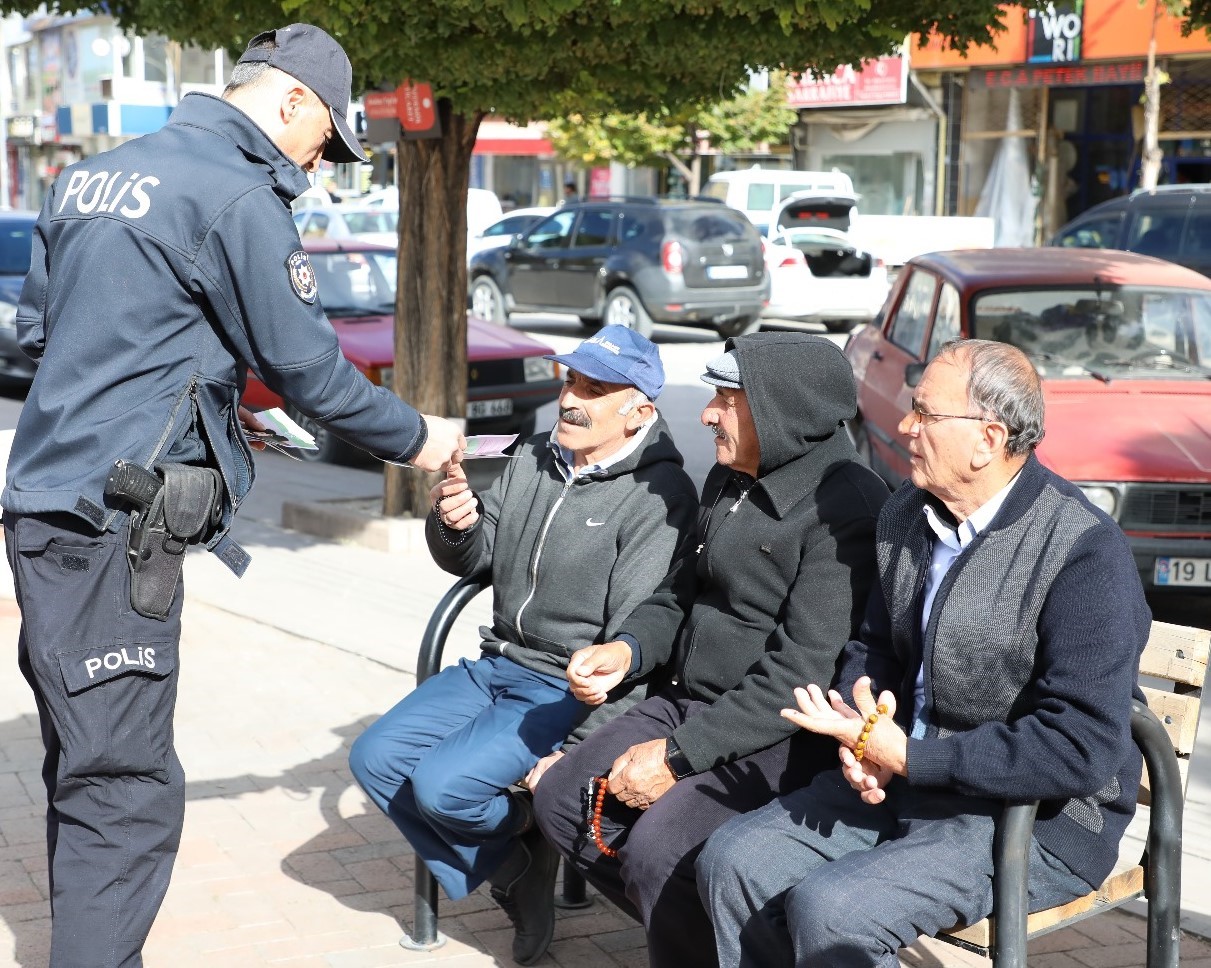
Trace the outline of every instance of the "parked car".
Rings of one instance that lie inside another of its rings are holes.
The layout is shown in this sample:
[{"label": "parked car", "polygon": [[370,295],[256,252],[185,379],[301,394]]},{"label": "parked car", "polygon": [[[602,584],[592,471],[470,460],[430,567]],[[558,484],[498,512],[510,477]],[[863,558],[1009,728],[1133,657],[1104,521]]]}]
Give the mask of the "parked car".
[{"label": "parked car", "polygon": [[1211,276],[1211,185],[1173,185],[1140,191],[1096,205],[1065,225],[1047,243],[1050,247],[1119,249],[1162,258]]},{"label": "parked car", "polygon": [[508,244],[513,236],[522,234],[556,210],[552,206],[514,209],[475,235],[469,237],[467,245],[467,264],[476,253]]},{"label": "parked car", "polygon": [[764,234],[767,226],[773,223],[776,210],[781,203],[792,195],[802,192],[825,194],[837,192],[853,194],[853,183],[849,175],[837,169],[826,171],[795,170],[766,168],[756,165],[746,169],[712,174],[703,189],[705,195],[716,198],[745,214]]},{"label": "parked car", "polygon": [[971,250],[934,253],[912,258],[898,278],[879,321],[854,333],[846,347],[857,382],[859,413],[851,429],[859,450],[889,483],[896,486],[910,475],[910,456],[897,426],[906,413],[925,365],[950,338],[971,337],[1010,342],[1028,354],[1042,378],[1046,407],[1046,436],[1036,453],[1044,464],[1081,487],[1090,500],[1116,520],[1128,536],[1144,587],[1211,593],[1211,321],[1211,279],[1168,262],[1129,253],[1036,248]]},{"label": "parked car", "polygon": [[341,206],[311,207],[294,212],[292,216],[301,238],[305,240],[315,238],[352,239],[388,246],[395,248],[398,243],[398,210]]},{"label": "parked car", "polygon": [[[321,303],[334,327],[345,356],[374,383],[390,387],[393,374],[394,310],[398,260],[394,249],[354,241],[309,240],[304,243],[314,269]],[[468,344],[467,434],[532,434],[536,428],[535,410],[558,397],[562,385],[558,365],[542,358],[554,350],[518,331],[497,326],[468,316]],[[272,392],[250,373],[243,401],[253,410],[282,405],[293,418],[316,437],[319,450],[299,453],[306,459],[342,463],[358,462],[362,454]]]},{"label": "parked car", "polygon": [[32,236],[38,213],[25,211],[0,212],[0,385],[26,387],[32,382],[36,367],[18,345],[15,320],[20,293],[31,262]]},{"label": "parked car", "polygon": [[716,201],[630,198],[569,203],[504,247],[484,251],[471,258],[468,274],[469,296],[474,314],[504,324],[512,311],[574,313],[589,328],[618,323],[650,336],[654,322],[711,325],[726,337],[756,329],[770,290],[759,234],[742,214]]},{"label": "parked car", "polygon": [[770,302],[763,313],[764,317],[787,321],[823,324],[829,331],[849,331],[856,325],[869,322],[876,317],[888,294],[889,281],[886,267],[882,260],[853,243],[844,233],[832,228],[784,230],[777,235],[770,249],[798,251],[804,258],[801,265],[783,258],[771,276],[772,285]]}]

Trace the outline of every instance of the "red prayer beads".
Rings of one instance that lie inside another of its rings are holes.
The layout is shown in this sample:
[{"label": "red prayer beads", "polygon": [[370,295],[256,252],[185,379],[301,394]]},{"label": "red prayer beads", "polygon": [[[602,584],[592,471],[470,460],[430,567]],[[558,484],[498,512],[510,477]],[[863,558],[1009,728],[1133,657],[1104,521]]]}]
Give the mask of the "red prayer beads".
[{"label": "red prayer beads", "polygon": [[608,777],[603,776],[594,778],[590,785],[591,791],[593,784],[597,786],[596,793],[593,799],[593,805],[590,828],[594,842],[600,853],[606,857],[613,858],[617,856],[617,851],[605,843],[601,830],[601,818],[608,781]]}]

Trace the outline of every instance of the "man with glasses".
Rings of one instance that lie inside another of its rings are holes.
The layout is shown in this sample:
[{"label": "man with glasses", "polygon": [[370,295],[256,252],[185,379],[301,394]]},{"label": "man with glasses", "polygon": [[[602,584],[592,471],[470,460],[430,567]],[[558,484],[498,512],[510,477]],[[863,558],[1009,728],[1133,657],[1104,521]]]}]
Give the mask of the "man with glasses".
[{"label": "man with glasses", "polygon": [[1045,468],[1032,453],[1043,435],[1043,396],[1037,375],[1024,353],[1008,344],[970,340],[947,343],[928,367],[900,427],[912,458],[911,484],[896,492],[880,514],[877,539],[879,573],[860,633],[842,651],[833,689],[806,682],[782,715],[809,732],[837,739],[841,764],[804,787],[718,829],[697,863],[699,888],[711,911],[721,966],[899,966],[897,951],[917,938],[984,918],[992,909],[993,828],[1006,800],[1041,800],[1029,858],[1029,901],[1033,911],[1086,895],[1110,873],[1132,814],[1143,764],[1129,733],[1138,664],[1151,620],[1128,544],[1119,527],[1070,484]]}]

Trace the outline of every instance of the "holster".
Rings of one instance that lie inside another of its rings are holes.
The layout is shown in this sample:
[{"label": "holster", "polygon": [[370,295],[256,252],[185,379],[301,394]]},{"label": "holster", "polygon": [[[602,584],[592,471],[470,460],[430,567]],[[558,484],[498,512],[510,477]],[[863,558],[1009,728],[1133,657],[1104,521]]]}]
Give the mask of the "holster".
[{"label": "holster", "polygon": [[223,486],[221,475],[212,468],[170,463],[157,465],[156,472],[162,479],[163,485],[146,511],[134,512],[129,519],[128,556],[131,574],[131,606],[142,616],[165,621],[171,608],[183,565],[187,545],[208,539],[221,521]]}]

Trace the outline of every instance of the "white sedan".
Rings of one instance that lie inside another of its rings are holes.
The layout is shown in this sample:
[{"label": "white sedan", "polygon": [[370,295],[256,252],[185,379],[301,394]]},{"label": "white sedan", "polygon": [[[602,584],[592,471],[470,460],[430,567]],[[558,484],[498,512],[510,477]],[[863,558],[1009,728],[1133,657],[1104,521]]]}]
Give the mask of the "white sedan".
[{"label": "white sedan", "polygon": [[481,231],[469,237],[467,247],[467,260],[469,265],[471,257],[478,252],[506,245],[515,236],[525,232],[556,209],[552,207],[515,208]]},{"label": "white sedan", "polygon": [[858,324],[870,322],[882,308],[891,286],[884,261],[855,245],[843,230],[821,227],[779,229],[768,244],[766,262],[771,274],[771,296],[762,318],[797,323],[820,323],[831,331],[846,331]]},{"label": "white sedan", "polygon": [[331,238],[336,239],[351,239],[396,247],[398,243],[398,210],[343,206],[336,206],[307,208],[294,213],[293,218],[301,239]]}]

